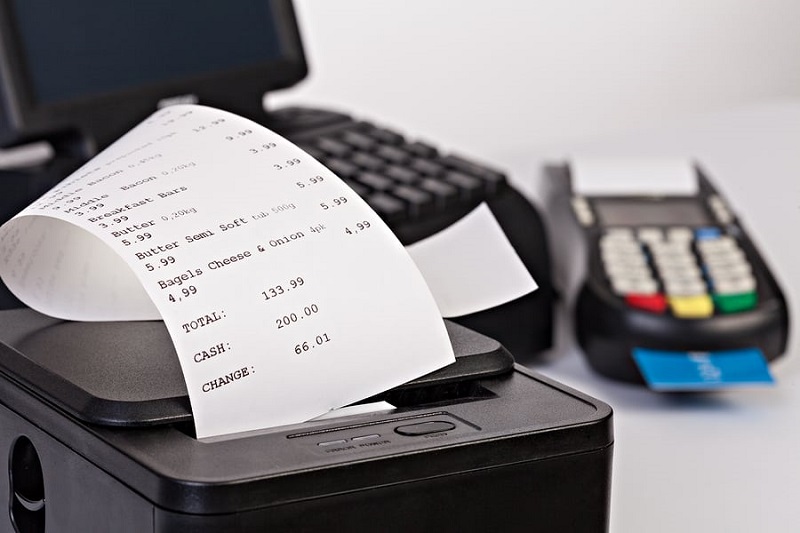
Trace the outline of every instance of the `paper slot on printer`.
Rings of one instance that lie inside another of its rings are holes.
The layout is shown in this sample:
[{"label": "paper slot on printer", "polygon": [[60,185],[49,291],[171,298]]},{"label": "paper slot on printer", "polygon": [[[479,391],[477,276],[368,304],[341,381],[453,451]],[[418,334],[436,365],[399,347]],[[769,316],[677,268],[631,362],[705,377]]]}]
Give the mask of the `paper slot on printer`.
[{"label": "paper slot on printer", "polygon": [[[92,320],[165,319],[181,360],[195,415],[198,437],[208,437],[300,422],[429,373],[454,361],[437,305],[418,268],[388,228],[369,207],[328,169],[275,133],[233,114],[198,106],[176,106],[159,111],[38,200],[5,226],[2,235],[2,274],[7,286],[32,308],[65,319]],[[492,272],[496,283],[506,282],[505,290],[492,300],[463,288],[486,274],[461,281],[461,288],[448,286],[450,294],[470,294],[475,303],[463,306],[464,297],[438,297],[450,313],[463,314],[518,297],[536,286],[502,234],[485,207],[447,230],[449,240],[487,225],[492,229],[479,240],[484,251],[509,268]]]}]

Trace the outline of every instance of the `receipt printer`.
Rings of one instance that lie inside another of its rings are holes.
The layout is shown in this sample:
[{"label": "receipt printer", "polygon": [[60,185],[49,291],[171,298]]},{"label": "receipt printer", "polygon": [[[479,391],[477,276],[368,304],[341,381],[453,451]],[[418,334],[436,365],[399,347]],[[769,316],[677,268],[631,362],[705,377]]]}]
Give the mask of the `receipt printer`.
[{"label": "receipt printer", "polygon": [[457,356],[456,372],[447,368],[375,398],[393,404],[394,410],[308,422],[216,441],[198,441],[193,435],[189,403],[178,360],[162,322],[103,323],[62,322],[27,309],[0,311],[0,454],[9,471],[0,475],[1,530],[22,533],[104,531],[124,532],[267,531],[547,531],[592,532],[607,531],[613,437],[610,407],[515,364],[501,344],[461,326],[446,324]]}]

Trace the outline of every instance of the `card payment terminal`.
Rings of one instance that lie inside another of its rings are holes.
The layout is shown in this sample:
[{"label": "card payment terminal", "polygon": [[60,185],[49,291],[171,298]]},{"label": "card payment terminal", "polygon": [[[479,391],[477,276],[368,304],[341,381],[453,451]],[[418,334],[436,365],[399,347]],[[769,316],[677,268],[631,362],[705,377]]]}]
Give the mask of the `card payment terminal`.
[{"label": "card payment terminal", "polygon": [[698,167],[687,166],[688,188],[679,194],[642,191],[634,178],[629,194],[617,185],[607,195],[590,188],[585,195],[575,187],[575,166],[549,167],[554,201],[581,233],[586,271],[574,302],[576,334],[582,349],[595,371],[614,379],[647,384],[654,389],[671,390],[710,389],[772,381],[766,363],[782,355],[787,343],[788,313],[785,299],[772,273],[729,205]]}]

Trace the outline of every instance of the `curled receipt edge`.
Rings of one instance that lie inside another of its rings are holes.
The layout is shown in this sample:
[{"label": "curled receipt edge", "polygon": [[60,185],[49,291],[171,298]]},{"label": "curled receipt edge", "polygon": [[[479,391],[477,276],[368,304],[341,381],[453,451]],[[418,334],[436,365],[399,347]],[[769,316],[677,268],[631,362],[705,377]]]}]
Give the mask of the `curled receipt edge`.
[{"label": "curled receipt edge", "polygon": [[437,306],[418,268],[393,234],[364,201],[324,166],[280,136],[245,118],[203,106],[175,106],[161,109],[0,228],[0,275],[15,295],[32,308],[63,319],[99,321],[163,319],[175,344],[190,396],[198,439],[300,422],[381,392],[454,362],[454,355]]},{"label": "curled receipt edge", "polygon": [[536,290],[538,286],[531,276],[486,204],[482,204],[465,216],[440,232],[407,247],[408,251],[421,271],[433,293],[443,317],[456,317],[484,310],[510,301]]}]

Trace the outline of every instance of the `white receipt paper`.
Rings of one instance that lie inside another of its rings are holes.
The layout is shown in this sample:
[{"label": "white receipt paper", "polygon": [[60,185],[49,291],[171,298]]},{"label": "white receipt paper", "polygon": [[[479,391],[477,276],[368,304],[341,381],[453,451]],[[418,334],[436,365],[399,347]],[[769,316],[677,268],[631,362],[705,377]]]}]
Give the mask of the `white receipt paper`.
[{"label": "white receipt paper", "polygon": [[406,247],[431,288],[443,317],[457,317],[490,308],[520,297],[537,289],[537,285],[529,273],[486,204],[482,204],[469,214],[439,233]]},{"label": "white receipt paper", "polygon": [[246,119],[203,106],[173,106],[157,112],[0,228],[0,274],[9,288],[27,305],[46,314],[72,320],[146,320],[163,318],[177,350],[188,389],[198,438],[218,436],[304,421],[424,375],[454,361],[453,350],[435,302],[419,270],[395,236],[362,199],[321,164],[278,135]]},{"label": "white receipt paper", "polygon": [[690,160],[679,158],[614,158],[592,157],[575,157],[570,160],[570,171],[573,191],[577,194],[590,196],[673,195],[696,195],[698,191],[698,184],[695,170]]}]

